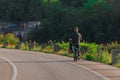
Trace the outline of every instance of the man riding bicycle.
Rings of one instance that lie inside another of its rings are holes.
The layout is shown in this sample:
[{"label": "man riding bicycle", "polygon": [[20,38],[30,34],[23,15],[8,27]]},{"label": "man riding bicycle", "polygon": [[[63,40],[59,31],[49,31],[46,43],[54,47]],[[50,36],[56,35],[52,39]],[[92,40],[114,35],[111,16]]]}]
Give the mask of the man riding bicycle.
[{"label": "man riding bicycle", "polygon": [[80,54],[79,47],[80,41],[82,40],[82,36],[78,31],[78,27],[75,27],[74,30],[70,36],[70,38],[69,38],[72,45],[73,53],[74,61],[77,61],[77,58],[80,58]]}]

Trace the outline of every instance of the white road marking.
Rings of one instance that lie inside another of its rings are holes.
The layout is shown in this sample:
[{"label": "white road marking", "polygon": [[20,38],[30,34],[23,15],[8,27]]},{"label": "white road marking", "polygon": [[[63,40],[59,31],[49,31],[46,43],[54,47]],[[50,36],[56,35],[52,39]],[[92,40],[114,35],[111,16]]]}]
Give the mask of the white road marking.
[{"label": "white road marking", "polygon": [[68,62],[82,68],[92,73],[93,73],[104,80],[110,80],[110,79],[94,71],[89,68],[86,67],[72,62]]},{"label": "white road marking", "polygon": [[5,58],[1,57],[0,58],[6,61],[11,65],[13,69],[13,73],[12,78],[11,80],[16,80],[17,74],[17,69],[15,65],[9,60]]}]

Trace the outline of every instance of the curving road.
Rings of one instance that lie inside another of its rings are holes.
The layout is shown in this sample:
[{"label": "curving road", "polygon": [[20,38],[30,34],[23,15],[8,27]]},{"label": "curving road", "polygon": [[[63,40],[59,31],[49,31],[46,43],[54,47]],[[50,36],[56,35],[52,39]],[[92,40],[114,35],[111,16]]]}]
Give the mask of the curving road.
[{"label": "curving road", "polygon": [[[11,69],[12,70],[11,74],[6,75],[12,77],[10,76],[14,74],[14,78],[16,74],[17,76],[15,80],[104,80],[106,80],[101,77],[81,67],[77,66],[77,64],[73,62],[72,58],[65,57],[51,54],[46,54],[39,52],[25,51],[9,49],[4,49],[0,48],[0,57],[4,58],[10,61],[11,61],[12,64],[14,64],[14,68],[16,67],[16,72],[15,69]],[[14,80],[15,79],[8,79],[10,80]],[[3,69],[5,69],[4,67]]]}]

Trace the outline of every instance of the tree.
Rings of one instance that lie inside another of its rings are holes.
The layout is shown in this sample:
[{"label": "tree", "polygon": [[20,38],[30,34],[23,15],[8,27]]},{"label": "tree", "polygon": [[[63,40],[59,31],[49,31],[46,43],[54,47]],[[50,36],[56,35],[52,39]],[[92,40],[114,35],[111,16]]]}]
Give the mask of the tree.
[{"label": "tree", "polygon": [[28,20],[31,21],[40,21],[42,17],[41,14],[42,13],[41,10],[42,0],[29,0],[28,12],[27,15],[28,13],[27,17],[28,15]]},{"label": "tree", "polygon": [[8,22],[6,21],[12,22],[16,22],[41,21],[41,25],[32,30],[30,34],[33,35],[30,37],[29,35],[29,39],[39,41],[45,41],[45,42],[52,39],[53,40],[63,40],[68,41],[68,37],[71,32],[72,32],[73,28],[73,27],[78,26],[80,31],[83,36],[83,38],[85,41],[101,43],[105,43],[113,41],[120,41],[119,37],[120,33],[119,28],[120,30],[120,22],[119,24],[120,16],[119,7],[120,1],[118,0],[16,0],[0,0],[0,21],[3,21]]}]

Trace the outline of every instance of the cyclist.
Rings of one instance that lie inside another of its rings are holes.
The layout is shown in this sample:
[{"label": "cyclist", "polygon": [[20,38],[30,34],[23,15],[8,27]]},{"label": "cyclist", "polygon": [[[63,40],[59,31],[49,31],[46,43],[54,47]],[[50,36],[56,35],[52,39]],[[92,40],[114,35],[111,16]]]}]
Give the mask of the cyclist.
[{"label": "cyclist", "polygon": [[73,32],[72,33],[69,38],[70,41],[71,39],[71,41],[73,52],[74,61],[78,61],[77,60],[78,57],[80,60],[80,55],[79,46],[81,39],[82,41],[82,36],[78,31],[78,27],[75,27]]}]

